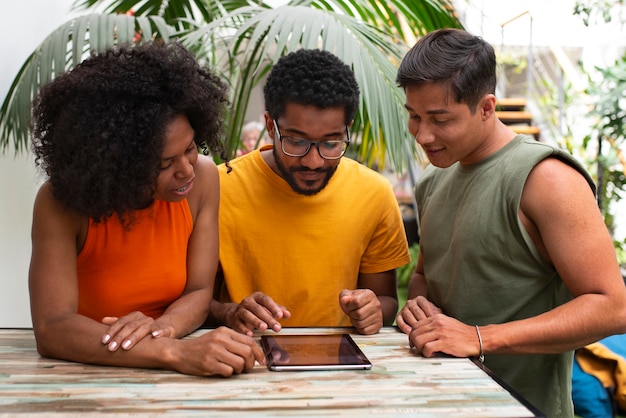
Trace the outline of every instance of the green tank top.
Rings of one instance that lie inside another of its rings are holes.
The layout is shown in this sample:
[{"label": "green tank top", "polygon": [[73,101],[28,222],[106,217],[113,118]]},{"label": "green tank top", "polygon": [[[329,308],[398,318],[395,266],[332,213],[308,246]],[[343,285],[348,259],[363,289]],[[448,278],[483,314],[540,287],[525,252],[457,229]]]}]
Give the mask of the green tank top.
[{"label": "green tank top", "polygon": [[[415,189],[420,223],[420,247],[424,257],[424,270],[428,288],[428,298],[442,309],[444,313],[470,325],[496,324],[536,316],[568,301],[571,295],[554,268],[543,260],[523,226],[518,214],[522,191],[529,173],[537,163],[548,157],[558,158],[580,171],[595,192],[594,183],[581,165],[570,155],[559,149],[518,134],[510,143],[488,158],[474,164],[463,166],[457,163],[446,169],[429,166],[418,181]],[[488,355],[484,364],[494,373],[549,417],[574,416],[571,395],[571,376],[573,351],[556,355]]]}]

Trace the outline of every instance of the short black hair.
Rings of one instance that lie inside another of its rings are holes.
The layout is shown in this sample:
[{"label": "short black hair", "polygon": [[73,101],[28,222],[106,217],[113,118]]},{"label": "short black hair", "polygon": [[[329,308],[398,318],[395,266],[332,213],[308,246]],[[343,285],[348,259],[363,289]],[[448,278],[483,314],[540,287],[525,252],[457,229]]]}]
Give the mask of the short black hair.
[{"label": "short black hair", "polygon": [[228,102],[226,85],[209,70],[201,68],[192,54],[177,42],[167,43],[154,41],[134,47],[127,45],[111,48],[101,53],[94,53],[72,70],[59,76],[43,87],[34,102],[32,123],[33,139],[32,144],[36,163],[48,176],[54,197],[76,213],[101,222],[116,213],[123,220],[133,211],[149,207],[153,202],[167,125],[178,115],[185,114],[195,132],[194,141],[203,151],[224,155],[222,127]]},{"label": "short black hair", "polygon": [[496,59],[493,47],[481,38],[459,29],[445,28],[428,33],[416,43],[404,57],[398,71],[396,81],[400,87],[430,83],[439,83],[448,85],[457,103],[466,103],[472,111],[485,94],[495,94],[496,82]]},{"label": "short black hair", "polygon": [[330,52],[317,49],[301,49],[283,56],[273,67],[268,76],[264,89],[265,108],[271,117],[276,120],[284,113],[286,105],[291,102],[306,105],[312,105],[319,108],[341,107],[345,109],[346,126],[351,123],[355,116],[359,105],[359,87],[351,68]]}]

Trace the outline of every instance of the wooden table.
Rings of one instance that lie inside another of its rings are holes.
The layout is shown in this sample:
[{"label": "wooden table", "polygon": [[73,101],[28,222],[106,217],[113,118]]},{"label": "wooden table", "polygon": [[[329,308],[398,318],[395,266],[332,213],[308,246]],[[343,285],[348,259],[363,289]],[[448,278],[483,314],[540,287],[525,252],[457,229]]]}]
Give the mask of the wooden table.
[{"label": "wooden table", "polygon": [[[201,378],[167,371],[95,366],[42,358],[37,354],[32,330],[0,329],[0,416],[6,417],[18,414],[40,414],[48,416],[181,416],[360,416],[364,415],[434,417],[529,417],[541,415],[532,406],[505,389],[471,360],[445,357],[426,359],[409,351],[407,336],[390,327],[373,336],[351,335],[375,366],[368,371],[271,372],[259,364],[250,372],[229,378]],[[316,333],[349,332],[353,329],[286,328],[281,333]],[[191,338],[207,331],[199,329]]]}]

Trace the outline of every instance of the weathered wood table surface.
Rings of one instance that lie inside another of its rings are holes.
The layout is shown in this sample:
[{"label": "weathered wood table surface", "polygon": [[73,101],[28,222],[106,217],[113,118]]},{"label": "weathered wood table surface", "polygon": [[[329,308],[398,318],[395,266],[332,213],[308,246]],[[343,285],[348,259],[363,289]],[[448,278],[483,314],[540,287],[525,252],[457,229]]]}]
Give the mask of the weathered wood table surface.
[{"label": "weathered wood table surface", "polygon": [[[505,389],[471,360],[443,357],[426,359],[409,351],[407,337],[391,326],[372,336],[351,335],[374,365],[371,370],[347,371],[271,372],[264,366],[258,365],[248,373],[230,378],[201,378],[168,371],[95,366],[42,358],[37,354],[32,330],[0,329],[0,417],[35,415],[39,416],[188,416],[361,416],[365,415],[431,417],[531,417],[540,413],[520,398]],[[316,333],[349,332],[353,329],[292,328],[281,333]],[[199,329],[192,337],[207,331]]]}]

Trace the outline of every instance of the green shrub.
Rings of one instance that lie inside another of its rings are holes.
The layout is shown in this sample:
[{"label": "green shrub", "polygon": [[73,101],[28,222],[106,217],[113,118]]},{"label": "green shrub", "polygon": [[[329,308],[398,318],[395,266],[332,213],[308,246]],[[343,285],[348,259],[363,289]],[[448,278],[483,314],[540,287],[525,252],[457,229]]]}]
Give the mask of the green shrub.
[{"label": "green shrub", "polygon": [[419,244],[415,243],[410,246],[409,249],[411,260],[409,263],[404,266],[400,267],[396,270],[398,287],[400,289],[405,289],[408,285],[411,276],[416,266],[419,253]]}]

